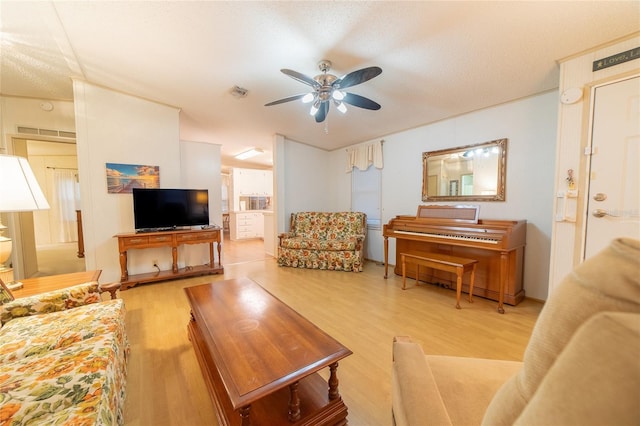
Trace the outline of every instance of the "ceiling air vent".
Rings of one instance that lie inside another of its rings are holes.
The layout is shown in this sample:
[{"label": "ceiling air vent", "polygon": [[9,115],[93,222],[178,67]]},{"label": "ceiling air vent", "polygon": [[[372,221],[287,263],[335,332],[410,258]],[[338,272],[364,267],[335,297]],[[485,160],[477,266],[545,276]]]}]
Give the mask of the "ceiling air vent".
[{"label": "ceiling air vent", "polygon": [[68,138],[76,138],[76,133],[74,132],[58,130],[44,129],[35,128],[22,126],[18,126],[17,129],[18,133],[28,134],[35,135],[50,136]]},{"label": "ceiling air vent", "polygon": [[246,97],[248,93],[248,89],[243,88],[236,85],[231,89],[230,93],[235,97],[238,98],[242,98]]}]

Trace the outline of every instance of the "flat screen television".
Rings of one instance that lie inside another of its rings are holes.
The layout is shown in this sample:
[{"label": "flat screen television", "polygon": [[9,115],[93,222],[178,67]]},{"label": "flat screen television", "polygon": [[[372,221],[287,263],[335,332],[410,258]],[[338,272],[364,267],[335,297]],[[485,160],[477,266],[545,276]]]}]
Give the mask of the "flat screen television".
[{"label": "flat screen television", "polygon": [[184,189],[152,189],[132,188],[133,197],[134,219],[136,232],[167,230],[175,229],[179,227],[208,226],[209,222],[208,190]]}]

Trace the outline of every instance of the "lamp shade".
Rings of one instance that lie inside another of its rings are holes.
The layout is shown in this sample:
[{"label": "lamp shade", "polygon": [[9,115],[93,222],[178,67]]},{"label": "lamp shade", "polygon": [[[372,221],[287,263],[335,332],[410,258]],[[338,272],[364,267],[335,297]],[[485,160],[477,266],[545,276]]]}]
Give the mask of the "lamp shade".
[{"label": "lamp shade", "polygon": [[26,159],[22,157],[7,155],[0,155],[0,212],[12,212],[29,211],[49,209],[50,207]]}]

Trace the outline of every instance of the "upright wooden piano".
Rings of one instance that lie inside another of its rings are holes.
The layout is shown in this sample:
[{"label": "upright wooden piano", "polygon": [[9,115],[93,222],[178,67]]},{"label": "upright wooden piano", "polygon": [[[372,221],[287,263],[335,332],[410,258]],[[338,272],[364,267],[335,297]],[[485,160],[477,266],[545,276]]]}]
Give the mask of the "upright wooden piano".
[{"label": "upright wooden piano", "polygon": [[[383,227],[385,267],[385,279],[388,275],[388,237],[396,238],[396,257],[394,273],[401,276],[400,254],[405,253],[422,256],[428,253],[440,253],[478,260],[475,278],[474,295],[498,301],[498,312],[503,313],[503,302],[512,305],[518,304],[525,296],[522,282],[524,266],[524,252],[526,240],[526,220],[502,220],[478,219],[479,206],[460,206],[420,205],[416,216],[397,216]],[[449,273],[421,268],[420,279],[429,282],[441,283],[455,288],[455,282]],[[413,265],[407,265],[407,276],[414,278],[416,269]],[[463,291],[468,291],[468,283],[463,283]]]}]

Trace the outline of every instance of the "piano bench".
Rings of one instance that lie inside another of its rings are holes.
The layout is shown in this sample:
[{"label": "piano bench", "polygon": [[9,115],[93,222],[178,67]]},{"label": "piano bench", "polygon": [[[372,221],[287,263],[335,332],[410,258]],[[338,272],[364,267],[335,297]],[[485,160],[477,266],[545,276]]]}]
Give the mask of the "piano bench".
[{"label": "piano bench", "polygon": [[420,256],[404,253],[399,254],[401,258],[402,276],[402,289],[406,290],[406,262],[416,264],[416,285],[419,285],[419,278],[420,266],[431,268],[457,274],[456,287],[456,308],[461,310],[460,303],[462,284],[462,280],[464,272],[470,272],[470,277],[469,294],[468,299],[470,303],[474,303],[472,299],[476,266],[479,260],[458,257],[439,253],[426,253]]}]

